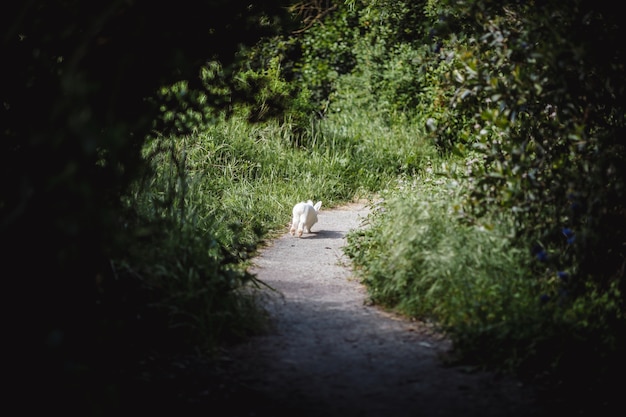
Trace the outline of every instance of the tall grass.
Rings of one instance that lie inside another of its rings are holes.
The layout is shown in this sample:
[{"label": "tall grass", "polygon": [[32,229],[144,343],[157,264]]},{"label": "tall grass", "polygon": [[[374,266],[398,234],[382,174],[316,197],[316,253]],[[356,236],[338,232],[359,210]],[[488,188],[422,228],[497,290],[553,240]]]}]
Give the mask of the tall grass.
[{"label": "tall grass", "polygon": [[[386,121],[353,111],[331,113],[323,119],[313,119],[304,134],[295,139],[291,125],[274,121],[252,124],[237,116],[219,119],[215,124],[193,134],[181,137],[154,137],[145,145],[144,154],[152,168],[136,186],[126,203],[139,232],[127,257],[118,261],[120,274],[132,275],[152,294],[151,315],[165,317],[169,327],[183,343],[211,350],[224,341],[239,338],[264,328],[264,318],[250,289],[264,285],[247,272],[249,261],[263,241],[286,231],[292,204],[305,199],[323,200],[326,208],[360,197],[366,197],[391,183],[399,172],[416,171],[422,161],[416,156],[417,146],[408,151],[405,143],[419,144],[419,137],[414,131],[394,128]],[[433,153],[426,143],[421,143],[422,159]]]},{"label": "tall grass", "polygon": [[600,393],[608,398],[616,394],[616,386],[611,382],[620,372],[622,336],[612,330],[623,318],[623,306],[618,302],[619,290],[613,287],[608,295],[590,286],[591,296],[572,303],[561,285],[568,276],[546,265],[539,254],[530,253],[528,242],[518,240],[513,215],[504,211],[477,219],[463,212],[467,185],[454,167],[452,158],[419,176],[398,180],[397,187],[391,187],[372,208],[367,228],[350,232],[345,250],[374,303],[408,316],[432,322],[452,340],[454,349],[449,358],[455,363],[462,362],[516,374],[541,385],[562,391],[564,395],[591,402]]},{"label": "tall grass", "polygon": [[[453,341],[482,362],[511,361],[511,367],[526,355],[524,351],[537,329],[527,326],[537,318],[528,315],[539,314],[540,298],[545,287],[532,278],[531,258],[521,243],[514,240],[513,220],[506,217],[482,219],[481,223],[467,221],[462,210],[464,184],[448,176],[452,163],[433,166],[433,171],[414,178],[399,181],[398,186],[383,195],[370,216],[368,228],[352,232],[349,236],[346,252],[352,259],[362,280],[366,285],[373,302],[409,316],[434,321]],[[487,349],[481,344],[501,342],[499,349]],[[447,167],[443,176],[435,173],[442,168]],[[494,351],[501,355],[497,358],[481,355],[494,355]]]}]

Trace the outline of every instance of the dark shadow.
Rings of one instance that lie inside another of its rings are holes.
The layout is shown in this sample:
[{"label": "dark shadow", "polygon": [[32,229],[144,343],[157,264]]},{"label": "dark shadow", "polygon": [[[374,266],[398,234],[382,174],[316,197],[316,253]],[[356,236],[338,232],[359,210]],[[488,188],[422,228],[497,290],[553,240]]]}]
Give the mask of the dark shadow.
[{"label": "dark shadow", "polygon": [[346,233],[344,232],[329,230],[321,230],[319,231],[315,231],[308,234],[303,234],[302,238],[305,239],[340,239],[345,237]]}]

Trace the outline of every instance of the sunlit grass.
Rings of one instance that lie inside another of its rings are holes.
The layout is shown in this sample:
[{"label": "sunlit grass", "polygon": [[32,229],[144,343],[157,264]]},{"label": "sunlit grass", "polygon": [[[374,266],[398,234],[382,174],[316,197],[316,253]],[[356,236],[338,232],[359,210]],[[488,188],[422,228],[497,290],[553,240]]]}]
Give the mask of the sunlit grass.
[{"label": "sunlit grass", "polygon": [[209,348],[221,340],[251,332],[263,325],[254,312],[254,299],[248,289],[251,284],[263,285],[247,272],[248,262],[265,240],[286,232],[293,204],[306,199],[322,200],[326,209],[357,198],[367,197],[392,184],[399,173],[418,171],[435,153],[417,130],[392,126],[386,121],[355,110],[350,112],[334,112],[321,119],[312,119],[309,130],[295,140],[290,124],[271,121],[252,125],[237,116],[219,121],[202,131],[184,137],[158,137],[149,142],[144,153],[152,165],[152,174],[137,185],[129,204],[147,225],[158,224],[159,232],[152,234],[149,245],[138,245],[126,266],[141,276],[147,286],[168,295],[158,307],[166,311],[174,328],[186,330],[186,336]]},{"label": "sunlit grass", "polygon": [[[609,329],[613,320],[620,320],[619,292],[613,289],[610,297],[594,291],[593,296],[569,305],[568,294],[561,289],[559,273],[542,264],[528,249],[529,243],[518,240],[512,214],[502,211],[478,219],[470,217],[462,210],[467,188],[458,175],[450,175],[454,165],[450,159],[439,165],[435,164],[422,175],[398,179],[396,186],[382,192],[367,221],[369,227],[349,233],[345,252],[352,260],[359,278],[366,286],[372,302],[407,316],[432,322],[453,341],[456,359],[479,365],[526,375],[555,372],[549,376],[568,374],[571,369],[584,367],[591,372],[604,372],[602,362],[619,354],[614,348],[617,338]],[[583,364],[577,362],[581,354],[591,358]]]}]

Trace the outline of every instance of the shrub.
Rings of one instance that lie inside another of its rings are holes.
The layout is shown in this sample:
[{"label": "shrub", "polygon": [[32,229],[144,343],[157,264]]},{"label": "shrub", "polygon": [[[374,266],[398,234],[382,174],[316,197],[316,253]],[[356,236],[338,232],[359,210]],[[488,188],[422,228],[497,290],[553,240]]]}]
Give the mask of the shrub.
[{"label": "shrub", "polygon": [[530,307],[536,306],[541,286],[533,280],[526,251],[513,240],[512,221],[506,217],[485,219],[480,223],[463,223],[464,217],[459,205],[460,184],[452,180],[428,178],[422,182],[406,183],[392,193],[376,208],[367,228],[350,234],[346,251],[354,261],[373,301],[413,317],[433,319],[455,339],[462,335],[484,331],[480,329],[515,327]]}]

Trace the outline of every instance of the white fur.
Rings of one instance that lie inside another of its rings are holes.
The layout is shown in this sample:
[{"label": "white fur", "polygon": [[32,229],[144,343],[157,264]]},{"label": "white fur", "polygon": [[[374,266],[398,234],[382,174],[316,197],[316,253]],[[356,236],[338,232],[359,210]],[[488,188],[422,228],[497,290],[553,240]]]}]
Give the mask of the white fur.
[{"label": "white fur", "polygon": [[310,199],[306,202],[301,202],[295,205],[292,212],[293,215],[290,232],[294,237],[297,232],[298,237],[302,236],[303,232],[311,233],[311,227],[319,220],[317,215],[321,207],[322,203],[321,200],[314,204]]}]

